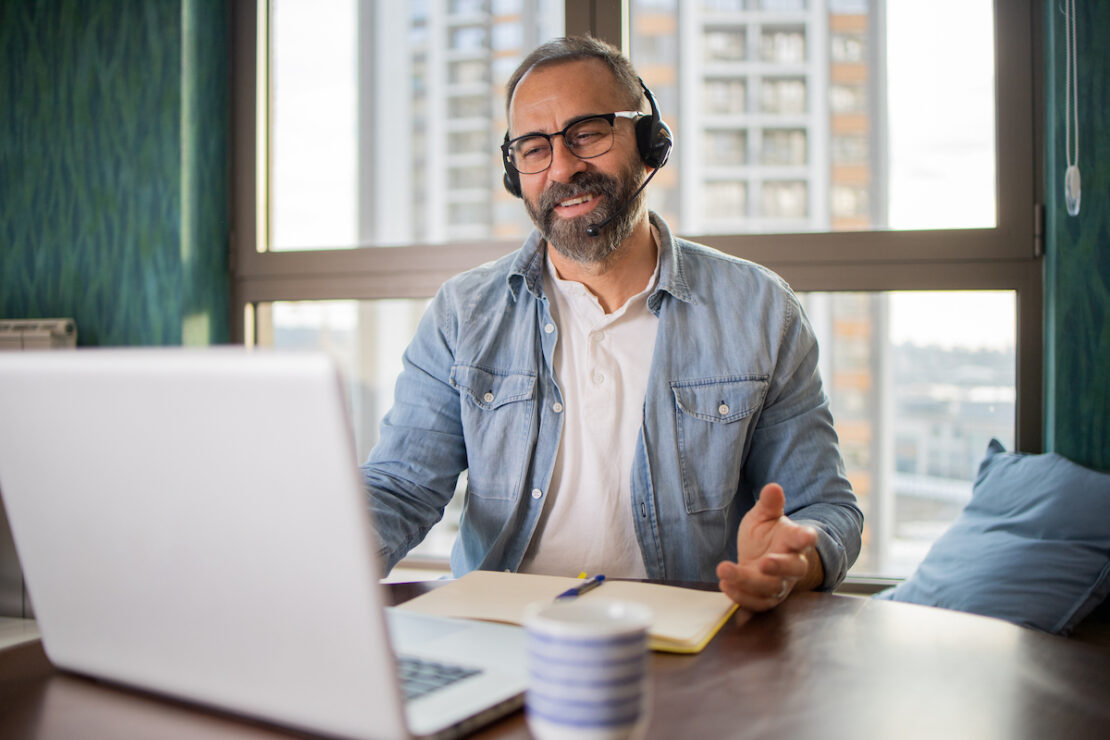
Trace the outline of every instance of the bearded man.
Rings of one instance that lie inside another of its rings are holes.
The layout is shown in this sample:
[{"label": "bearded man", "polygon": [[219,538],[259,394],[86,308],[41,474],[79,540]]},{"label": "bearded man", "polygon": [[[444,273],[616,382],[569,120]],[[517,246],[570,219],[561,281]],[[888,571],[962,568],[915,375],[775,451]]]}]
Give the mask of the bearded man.
[{"label": "bearded man", "polygon": [[386,567],[391,569],[439,521],[463,470],[469,473],[460,527],[450,561],[455,575],[478,569],[713,582],[746,610],[772,609],[795,590],[835,588],[859,553],[863,517],[847,480],[818,368],[817,340],[796,297],[782,280],[767,269],[676,237],[645,205],[644,187],[668,157],[673,142],[652,95],[616,48],[589,37],[554,39],[530,54],[511,77],[507,91],[508,130],[502,146],[506,189],[521,198],[536,228],[518,252],[450,279],[438,292],[406,353],[393,407],[382,423],[381,438],[362,469]]}]

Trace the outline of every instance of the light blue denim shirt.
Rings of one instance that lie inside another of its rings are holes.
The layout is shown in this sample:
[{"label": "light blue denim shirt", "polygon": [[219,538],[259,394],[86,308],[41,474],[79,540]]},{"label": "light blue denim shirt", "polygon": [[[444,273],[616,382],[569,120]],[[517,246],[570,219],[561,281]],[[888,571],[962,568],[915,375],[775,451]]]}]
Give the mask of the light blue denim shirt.
[{"label": "light blue denim shirt", "polygon": [[[826,590],[838,584],[859,553],[863,517],[847,479],[817,367],[819,347],[796,297],[779,276],[754,264],[672,236],[663,220],[652,214],[661,243],[658,287],[647,300],[659,323],[650,369],[641,430],[633,462],[630,506],[647,574],[652,579],[716,582],[716,563],[736,557],[738,523],[768,481],[783,485],[790,519],[816,527]],[[384,561],[390,569],[440,520],[462,470],[468,470],[468,485],[451,565],[456,576],[474,569],[517,570],[528,547],[547,494],[562,428],[561,393],[552,365],[558,333],[542,283],[546,244],[535,231],[519,251],[450,279],[437,293],[404,356],[393,407],[383,421],[380,440],[362,468]]]}]

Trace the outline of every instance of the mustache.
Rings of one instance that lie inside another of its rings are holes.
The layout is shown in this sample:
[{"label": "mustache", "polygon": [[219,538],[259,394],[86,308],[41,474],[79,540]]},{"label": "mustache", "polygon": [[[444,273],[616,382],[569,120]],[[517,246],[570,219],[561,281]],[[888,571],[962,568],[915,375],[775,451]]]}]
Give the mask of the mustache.
[{"label": "mustache", "polygon": [[620,182],[617,178],[598,172],[584,172],[575,177],[570,183],[553,182],[541,195],[539,201],[539,211],[545,223],[549,223],[553,216],[555,207],[563,201],[589,193],[605,196],[610,203],[615,202],[620,191]]}]

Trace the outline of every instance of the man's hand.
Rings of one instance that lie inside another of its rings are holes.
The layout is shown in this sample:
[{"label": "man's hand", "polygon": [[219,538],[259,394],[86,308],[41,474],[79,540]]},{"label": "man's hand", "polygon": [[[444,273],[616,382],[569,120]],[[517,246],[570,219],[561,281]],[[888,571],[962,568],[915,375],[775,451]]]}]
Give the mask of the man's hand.
[{"label": "man's hand", "polygon": [[811,527],[796,524],[784,515],[785,496],[781,486],[772,482],[764,487],[756,504],[741,520],[737,534],[738,546],[737,562],[723,561],[716,567],[720,589],[742,608],[752,611],[763,611],[778,606],[795,587],[812,589],[823,581],[823,568],[816,552],[817,532]]}]

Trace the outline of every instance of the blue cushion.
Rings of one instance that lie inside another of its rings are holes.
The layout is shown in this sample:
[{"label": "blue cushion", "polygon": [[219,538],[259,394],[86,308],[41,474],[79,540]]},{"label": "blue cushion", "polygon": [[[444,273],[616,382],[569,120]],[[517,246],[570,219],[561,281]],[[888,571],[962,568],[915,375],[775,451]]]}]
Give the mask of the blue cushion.
[{"label": "blue cushion", "polygon": [[1087,469],[1055,453],[1039,455],[1008,453],[996,439],[991,441],[975,482],[972,498],[954,524],[936,541],[914,574],[900,585],[875,597],[941,607],[996,617],[1022,625],[1057,634],[1066,634],[1105,599],[1110,589],[1110,475]]}]

